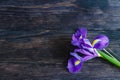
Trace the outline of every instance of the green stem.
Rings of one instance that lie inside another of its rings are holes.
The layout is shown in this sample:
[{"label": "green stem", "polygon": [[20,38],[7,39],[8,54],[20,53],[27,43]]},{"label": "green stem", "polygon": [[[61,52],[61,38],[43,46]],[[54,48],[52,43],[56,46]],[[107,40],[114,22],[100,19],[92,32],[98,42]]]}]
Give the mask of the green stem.
[{"label": "green stem", "polygon": [[112,57],[114,58],[116,57],[113,57],[106,49],[102,49]]},{"label": "green stem", "polygon": [[120,62],[115,58],[111,57],[103,52],[99,50],[97,50],[99,54],[100,54],[102,58],[107,60],[111,62],[113,64],[119,67],[120,67]]}]

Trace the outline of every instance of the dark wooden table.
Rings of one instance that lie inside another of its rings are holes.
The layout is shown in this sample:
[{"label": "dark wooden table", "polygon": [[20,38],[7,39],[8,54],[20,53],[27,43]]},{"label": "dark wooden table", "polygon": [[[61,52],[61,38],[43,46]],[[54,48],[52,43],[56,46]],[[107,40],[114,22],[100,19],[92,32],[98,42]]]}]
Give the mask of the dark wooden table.
[{"label": "dark wooden table", "polygon": [[120,1],[118,0],[0,0],[0,80],[120,80],[120,68],[119,68],[104,60],[100,58],[96,58],[86,62],[83,66],[82,70],[77,74],[71,74],[66,70],[67,61],[70,56],[69,57],[69,52],[73,50],[73,48],[71,44],[70,43],[71,39],[71,35],[76,31],[78,27],[86,27],[88,30],[88,37],[91,41],[96,35],[101,34],[106,34],[110,39],[110,43],[109,48],[111,48],[114,52],[119,53],[120,53]]}]

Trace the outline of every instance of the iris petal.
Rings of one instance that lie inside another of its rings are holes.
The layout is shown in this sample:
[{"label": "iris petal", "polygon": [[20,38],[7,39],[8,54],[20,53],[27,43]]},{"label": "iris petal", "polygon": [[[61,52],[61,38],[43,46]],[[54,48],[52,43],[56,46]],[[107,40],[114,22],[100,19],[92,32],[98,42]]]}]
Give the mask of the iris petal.
[{"label": "iris petal", "polygon": [[80,42],[79,41],[75,36],[75,34],[73,34],[71,44],[75,46],[79,46]]},{"label": "iris petal", "polygon": [[85,61],[87,61],[95,57],[96,56],[86,56],[82,59]]},{"label": "iris petal", "polygon": [[[69,59],[68,62],[68,66],[67,67],[70,73],[76,73],[80,71],[82,67],[82,62],[76,58],[74,57],[73,57]],[[79,62],[79,63],[78,64],[78,62]]]},{"label": "iris petal", "polygon": [[85,28],[79,28],[79,32],[80,32],[82,36],[79,37],[83,38],[86,38],[87,33],[87,29]]},{"label": "iris petal", "polygon": [[84,49],[75,49],[74,52],[79,52],[81,54],[89,56],[92,56],[92,54]]},{"label": "iris petal", "polygon": [[72,35],[72,39],[71,43],[75,46],[79,46],[81,42],[82,39],[86,38],[87,30],[86,28],[79,28],[76,33]]},{"label": "iris petal", "polygon": [[81,60],[81,58],[77,53],[73,52],[74,53],[70,53],[70,55],[76,58],[76,59]]},{"label": "iris petal", "polygon": [[96,37],[95,38],[92,44],[94,48],[101,50],[102,50],[106,47],[108,46],[109,42],[109,40],[107,36],[103,35],[100,35]]}]

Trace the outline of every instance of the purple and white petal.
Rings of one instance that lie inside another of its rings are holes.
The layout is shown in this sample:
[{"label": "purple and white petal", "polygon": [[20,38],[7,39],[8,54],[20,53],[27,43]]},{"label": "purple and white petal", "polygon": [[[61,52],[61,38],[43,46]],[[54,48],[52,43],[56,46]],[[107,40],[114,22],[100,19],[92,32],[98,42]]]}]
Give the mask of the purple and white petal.
[{"label": "purple and white petal", "polygon": [[87,61],[93,58],[95,58],[95,56],[85,56],[83,59],[83,61]]},{"label": "purple and white petal", "polygon": [[79,28],[77,32],[76,33],[72,35],[72,42],[71,40],[72,45],[80,47],[79,46],[80,44],[82,39],[86,38],[87,30],[86,28]]},{"label": "purple and white petal", "polygon": [[[73,57],[68,60],[68,64],[67,69],[68,69],[70,73],[76,73],[80,71],[82,67],[82,62],[77,59],[74,57]],[[78,61],[80,62],[77,62]]]},{"label": "purple and white petal", "polygon": [[70,55],[76,58],[76,59],[81,60],[81,58],[77,53],[73,52],[74,53],[70,53]]},{"label": "purple and white petal", "polygon": [[108,46],[109,42],[109,40],[107,36],[103,35],[98,35],[100,36],[95,37],[94,42],[93,40],[92,46],[97,49],[102,50],[106,47]]},{"label": "purple and white petal", "polygon": [[79,54],[88,55],[86,56],[90,56],[94,55],[84,49],[75,49],[74,52],[78,52]]}]

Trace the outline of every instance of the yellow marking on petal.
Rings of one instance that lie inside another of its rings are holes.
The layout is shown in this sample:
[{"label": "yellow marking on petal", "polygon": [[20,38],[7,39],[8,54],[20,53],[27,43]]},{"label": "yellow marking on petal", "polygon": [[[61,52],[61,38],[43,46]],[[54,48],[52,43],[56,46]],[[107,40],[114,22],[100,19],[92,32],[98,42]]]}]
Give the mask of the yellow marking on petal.
[{"label": "yellow marking on petal", "polygon": [[93,41],[92,46],[93,46],[101,40],[97,39]]},{"label": "yellow marking on petal", "polygon": [[82,39],[82,35],[78,38]]},{"label": "yellow marking on petal", "polygon": [[78,65],[80,62],[80,60],[77,60],[75,63],[75,65]]}]

